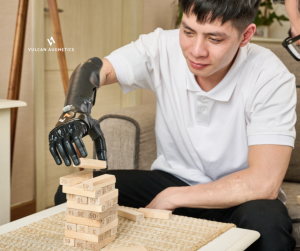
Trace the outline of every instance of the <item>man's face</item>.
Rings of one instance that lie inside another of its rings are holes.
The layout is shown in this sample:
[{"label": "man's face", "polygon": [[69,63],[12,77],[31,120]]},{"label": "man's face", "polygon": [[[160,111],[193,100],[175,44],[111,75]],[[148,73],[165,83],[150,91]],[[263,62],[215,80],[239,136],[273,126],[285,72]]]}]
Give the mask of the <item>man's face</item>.
[{"label": "man's face", "polygon": [[[291,25],[291,31],[292,37],[294,37],[300,35],[300,15],[298,5],[298,0],[285,0],[285,4],[287,13],[289,17]],[[300,45],[300,43],[299,39],[296,43]]]},{"label": "man's face", "polygon": [[180,44],[184,57],[186,58],[187,64],[191,72],[195,75],[197,80],[203,78],[214,77],[218,78],[218,75],[226,74],[230,67],[230,64],[233,60],[239,47],[241,40],[239,35],[237,29],[233,27],[230,21],[222,25],[220,20],[210,23],[206,23],[202,24],[198,23],[195,15],[189,15],[183,14],[180,30]]}]

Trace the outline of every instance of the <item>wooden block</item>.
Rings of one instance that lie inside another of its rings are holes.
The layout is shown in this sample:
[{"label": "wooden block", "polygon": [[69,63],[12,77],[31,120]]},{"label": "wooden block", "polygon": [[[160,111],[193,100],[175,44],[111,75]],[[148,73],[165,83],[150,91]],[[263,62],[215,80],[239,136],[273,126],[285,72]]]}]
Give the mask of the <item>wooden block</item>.
[{"label": "wooden block", "polygon": [[123,247],[115,249],[111,249],[107,251],[147,251],[147,250],[144,246],[140,245],[139,246]]},{"label": "wooden block", "polygon": [[100,230],[102,228],[94,227],[89,227],[88,229],[88,233],[92,235],[101,235]]},{"label": "wooden block", "polygon": [[300,196],[297,196],[297,204],[300,205]]},{"label": "wooden block", "polygon": [[90,169],[105,169],[106,167],[106,161],[93,159],[81,158],[80,159],[80,164],[76,166],[73,164],[74,167]]},{"label": "wooden block", "polygon": [[[109,205],[110,203],[110,206],[108,205],[109,208],[113,206],[114,205],[114,201],[117,196],[114,198],[111,197],[115,195],[116,194],[118,194],[118,190],[116,189],[108,193],[107,194],[97,198],[98,199],[92,198],[88,198],[88,204],[93,205],[100,205],[104,203],[104,202],[108,202]],[[110,201],[112,202],[109,203],[109,201]]]},{"label": "wooden block", "polygon": [[[94,242],[99,242],[100,240],[99,235],[93,235],[85,233],[78,232],[67,230],[65,230],[65,237],[76,239],[84,240]],[[116,220],[114,221],[102,228],[101,229],[102,233],[100,234],[104,233],[109,230],[118,225],[118,220]]]},{"label": "wooden block", "polygon": [[138,212],[135,210],[130,209],[123,207],[119,207],[118,211],[118,215],[125,218],[135,221],[139,221],[144,220],[144,214],[140,212]]},{"label": "wooden block", "polygon": [[[108,223],[103,227],[88,227],[88,233],[92,235],[99,235],[97,236],[104,234],[104,236],[106,233],[106,236],[103,237],[105,238],[111,236],[110,235],[110,230],[116,227],[117,227],[118,223],[118,219],[117,219],[113,221],[109,223]],[[109,230],[109,236],[107,236],[107,233],[105,232],[108,232]]]},{"label": "wooden block", "polygon": [[[88,213],[90,213],[86,210],[84,210],[78,209],[76,215],[74,216],[82,218],[88,218]],[[77,202],[72,202],[75,203]]]},{"label": "wooden block", "polygon": [[110,237],[103,240],[98,243],[88,241],[87,244],[87,248],[85,249],[92,250],[99,250],[103,248],[105,246],[109,244],[113,241],[115,240],[116,235],[114,235]]},{"label": "wooden block", "polygon": [[93,220],[84,218],[80,218],[72,216],[67,215],[66,218],[66,222],[70,222],[76,224],[89,226],[94,227],[102,227],[106,225],[106,218],[98,220]]},{"label": "wooden block", "polygon": [[165,210],[152,209],[144,208],[140,208],[136,211],[143,213],[144,215],[144,217],[152,218],[165,219],[169,220],[171,218],[172,212],[173,211]]},{"label": "wooden block", "polygon": [[66,208],[66,215],[77,216],[77,210],[75,209],[70,208]]},{"label": "wooden block", "polygon": [[111,229],[111,235],[113,235],[117,233],[117,226]]},{"label": "wooden block", "polygon": [[93,191],[96,190],[95,186],[111,181],[116,181],[116,179],[114,175],[107,174],[103,174],[103,175],[87,180],[86,179],[83,183],[82,181],[82,188],[85,190]]},{"label": "wooden block", "polygon": [[72,186],[63,186],[63,193],[71,194],[88,197],[93,198],[98,198],[98,197],[103,195],[103,188],[115,183],[116,182],[115,178],[114,180],[112,180],[96,186],[94,191],[90,191],[82,189],[83,183]]},{"label": "wooden block", "polygon": [[74,201],[76,200],[76,195],[72,194],[66,194],[66,196],[67,200]]},{"label": "wooden block", "polygon": [[60,178],[60,185],[67,186],[72,186],[81,183],[85,180],[87,180],[93,178],[93,172],[91,171],[82,171],[61,177]]},{"label": "wooden block", "polygon": [[78,239],[75,239],[75,247],[78,248],[86,248],[87,246],[87,241],[82,240]]},{"label": "wooden block", "polygon": [[76,231],[77,227],[76,226],[78,225],[75,224],[66,222],[65,225],[65,229],[67,230]]},{"label": "wooden block", "polygon": [[105,239],[111,236],[111,229],[107,231],[104,233],[104,239]]},{"label": "wooden block", "polygon": [[76,203],[81,204],[88,204],[88,197],[76,195]]},{"label": "wooden block", "polygon": [[107,186],[107,192],[109,192],[115,189],[115,184],[110,184],[112,185]]},{"label": "wooden block", "polygon": [[88,226],[82,225],[77,225],[77,230],[75,231],[83,233],[88,233]]},{"label": "wooden block", "polygon": [[[67,207],[69,208],[73,208],[81,210],[90,211],[99,212],[103,212],[107,210],[107,203],[105,203],[99,206],[87,204],[79,204],[74,201],[67,201]],[[85,218],[87,218],[86,216]]]},{"label": "wooden block", "polygon": [[64,245],[66,245],[74,247],[75,245],[75,239],[64,237],[63,240]]}]

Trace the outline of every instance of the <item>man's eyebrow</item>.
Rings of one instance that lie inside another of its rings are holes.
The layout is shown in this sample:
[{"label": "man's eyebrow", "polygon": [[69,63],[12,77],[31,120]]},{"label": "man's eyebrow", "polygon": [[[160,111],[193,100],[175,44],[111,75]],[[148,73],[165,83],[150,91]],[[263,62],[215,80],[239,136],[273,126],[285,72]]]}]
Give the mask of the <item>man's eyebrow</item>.
[{"label": "man's eyebrow", "polygon": [[204,35],[209,36],[209,35],[214,36],[223,37],[227,37],[227,34],[223,32],[211,32],[207,33],[204,33]]},{"label": "man's eyebrow", "polygon": [[193,32],[195,32],[195,30],[194,30],[187,25],[183,20],[182,22],[182,26],[183,24],[184,28],[191,30]]}]

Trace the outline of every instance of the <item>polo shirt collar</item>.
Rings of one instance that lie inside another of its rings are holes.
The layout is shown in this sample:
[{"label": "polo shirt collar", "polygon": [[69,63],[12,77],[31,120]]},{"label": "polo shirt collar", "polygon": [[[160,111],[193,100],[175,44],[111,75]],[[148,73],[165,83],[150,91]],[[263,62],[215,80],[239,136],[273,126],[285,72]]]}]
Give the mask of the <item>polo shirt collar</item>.
[{"label": "polo shirt collar", "polygon": [[221,101],[229,101],[230,97],[231,97],[236,85],[243,68],[246,61],[247,55],[247,46],[240,48],[237,56],[232,66],[226,75],[221,81],[218,85],[208,92],[203,91],[197,83],[194,74],[190,71],[188,67],[187,68],[188,73],[187,90],[196,92],[200,92],[203,95],[214,100]]}]

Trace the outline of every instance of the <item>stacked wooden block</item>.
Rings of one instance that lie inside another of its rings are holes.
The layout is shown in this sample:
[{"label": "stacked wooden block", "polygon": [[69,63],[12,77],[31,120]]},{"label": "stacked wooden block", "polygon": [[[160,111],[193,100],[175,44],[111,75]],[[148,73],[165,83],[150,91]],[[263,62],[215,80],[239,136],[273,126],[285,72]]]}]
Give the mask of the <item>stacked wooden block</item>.
[{"label": "stacked wooden block", "polygon": [[63,192],[67,194],[67,204],[65,230],[64,244],[70,246],[92,250],[99,250],[114,240],[117,232],[118,218],[118,189],[115,189],[115,184],[116,180],[114,175],[104,174],[93,179],[93,172],[89,171],[82,171],[66,176],[60,178],[60,184],[63,185]]}]

